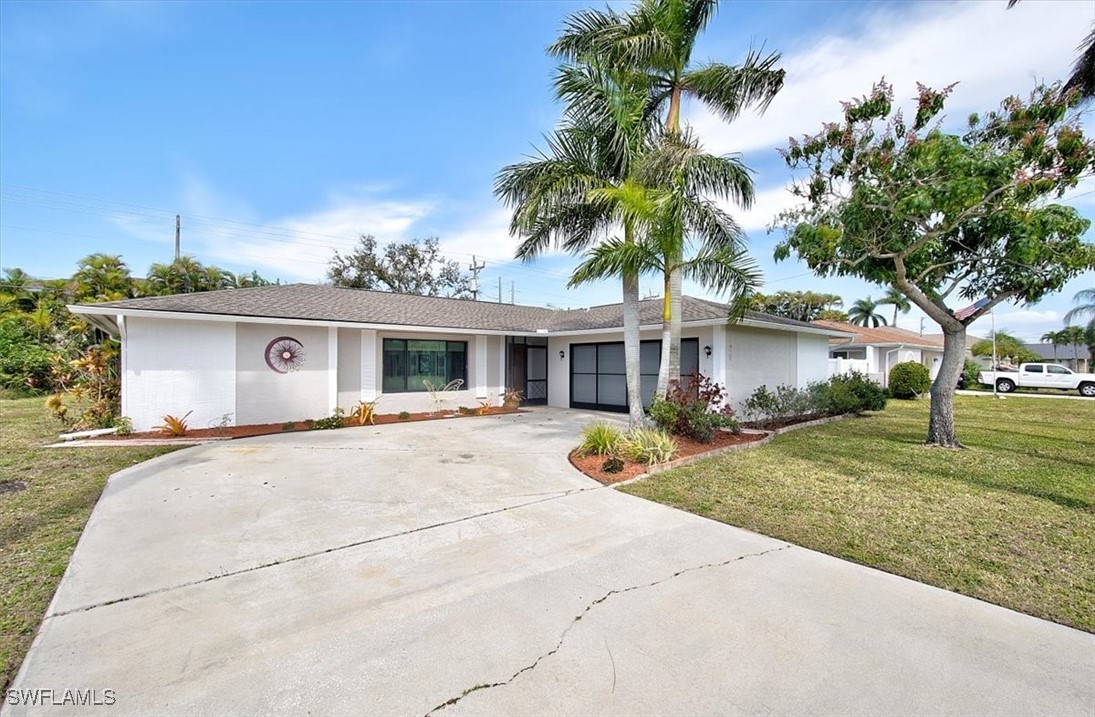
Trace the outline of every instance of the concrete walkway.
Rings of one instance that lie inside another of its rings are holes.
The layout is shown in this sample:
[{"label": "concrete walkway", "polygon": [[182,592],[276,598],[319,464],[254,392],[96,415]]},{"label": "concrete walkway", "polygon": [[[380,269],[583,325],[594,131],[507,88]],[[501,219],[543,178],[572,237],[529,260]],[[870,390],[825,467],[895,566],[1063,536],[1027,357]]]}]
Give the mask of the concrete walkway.
[{"label": "concrete walkway", "polygon": [[574,471],[564,458],[589,414],[546,409],[526,414],[272,436],[189,448],[114,475],[96,508],[13,689],[52,689],[58,702],[66,689],[114,690],[114,707],[4,706],[4,714],[80,713],[141,714],[709,714],[804,713],[1091,714],[1095,704],[1095,636],[872,570],[603,488]]}]

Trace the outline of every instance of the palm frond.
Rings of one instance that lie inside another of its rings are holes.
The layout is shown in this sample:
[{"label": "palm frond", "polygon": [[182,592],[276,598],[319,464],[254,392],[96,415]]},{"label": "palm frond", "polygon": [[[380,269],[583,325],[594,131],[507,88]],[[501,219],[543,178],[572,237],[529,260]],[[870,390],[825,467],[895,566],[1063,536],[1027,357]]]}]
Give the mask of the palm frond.
[{"label": "palm frond", "polygon": [[685,91],[695,96],[714,110],[727,121],[733,121],[744,109],[755,106],[762,114],[783,86],[785,71],[777,67],[781,57],[779,53],[772,53],[762,57],[759,51],[751,51],[739,67],[718,63],[711,63],[687,72],[682,79]]},{"label": "palm frond", "polygon": [[758,289],[762,284],[763,276],[755,260],[744,251],[725,247],[706,246],[690,259],[681,263],[679,268],[685,278],[695,281],[701,285],[719,294],[730,294],[734,300],[743,300]]},{"label": "palm frond", "polygon": [[569,288],[593,281],[622,276],[626,274],[648,274],[662,271],[663,267],[662,257],[650,242],[630,242],[617,238],[612,238],[595,246],[585,254],[585,258],[574,271],[568,283]]}]

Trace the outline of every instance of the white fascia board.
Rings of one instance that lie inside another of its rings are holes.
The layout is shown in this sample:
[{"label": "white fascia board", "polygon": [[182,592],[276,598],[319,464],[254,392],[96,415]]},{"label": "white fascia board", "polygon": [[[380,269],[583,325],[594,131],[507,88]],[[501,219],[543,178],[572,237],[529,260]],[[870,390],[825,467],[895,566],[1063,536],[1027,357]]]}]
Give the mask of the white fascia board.
[{"label": "white fascia board", "polygon": [[881,348],[914,348],[918,349],[942,351],[944,347],[940,346],[925,344],[920,344],[913,342],[868,342],[864,343],[850,343],[834,345],[830,347],[837,350],[842,350],[846,348],[864,348],[868,347]]},{"label": "white fascia board", "polygon": [[[471,329],[464,328],[304,319],[181,312],[135,309],[120,309],[116,307],[99,307],[92,305],[69,305],[68,309],[73,313],[91,316],[126,316],[145,318],[265,324],[289,324],[305,326],[337,327],[406,332],[512,336],[556,336],[563,337],[617,333],[623,330],[622,326],[593,329],[546,331],[539,329],[515,330]],[[855,334],[808,326],[795,326],[752,319],[747,319],[729,326],[742,326],[797,333],[808,333],[836,337],[849,337]],[[722,318],[697,321],[681,322],[683,327],[698,327],[724,325],[729,322]],[[661,322],[640,326],[640,330],[661,330]]]},{"label": "white fascia board", "polygon": [[115,307],[97,307],[90,305],[74,305],[67,308],[74,313],[88,315],[128,316],[138,318],[268,324],[288,324],[304,326],[335,327],[377,330],[383,332],[388,331],[480,335],[513,335],[534,336],[539,335],[534,330],[524,331],[516,331],[391,324],[286,318],[162,311],[156,310],[122,309]]}]

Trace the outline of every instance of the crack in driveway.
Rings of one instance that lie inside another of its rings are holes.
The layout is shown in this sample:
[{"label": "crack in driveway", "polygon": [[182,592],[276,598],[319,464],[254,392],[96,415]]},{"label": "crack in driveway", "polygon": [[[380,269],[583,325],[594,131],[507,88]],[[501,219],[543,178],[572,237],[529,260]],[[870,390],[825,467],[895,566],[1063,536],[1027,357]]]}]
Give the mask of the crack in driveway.
[{"label": "crack in driveway", "polygon": [[52,613],[45,616],[44,620],[92,610],[103,607],[202,584],[278,566],[309,559],[337,552],[434,529],[453,525],[529,506],[560,499],[573,495],[607,488],[601,485],[547,493],[545,497],[418,527],[399,532],[359,540],[294,556],[234,570],[226,571],[199,579],[180,583]]},{"label": "crack in driveway", "polygon": [[[685,568],[655,581],[607,591],[605,594],[589,603],[581,612],[577,614],[562,632],[554,647],[536,657],[536,659],[515,672],[508,678],[494,683],[480,683],[466,689],[462,693],[443,702],[428,711],[424,717],[428,717],[459,702],[475,692],[509,685],[521,675],[534,669],[544,660],[558,652],[562,647],[571,629],[576,625],[592,610],[612,597],[637,590],[651,588],[690,572],[721,567],[750,558],[760,557],[794,547],[791,543],[784,545],[759,552],[741,555],[724,561],[704,564]],[[612,657],[613,667],[613,689],[615,686],[615,663]]]}]

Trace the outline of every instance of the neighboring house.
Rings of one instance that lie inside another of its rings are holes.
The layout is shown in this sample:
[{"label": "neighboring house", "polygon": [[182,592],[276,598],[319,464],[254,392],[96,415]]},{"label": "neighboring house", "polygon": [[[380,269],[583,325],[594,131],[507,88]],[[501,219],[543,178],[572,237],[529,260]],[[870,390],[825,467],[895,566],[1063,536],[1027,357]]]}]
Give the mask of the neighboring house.
[{"label": "neighboring house", "polygon": [[1057,345],[1056,349],[1051,343],[1028,343],[1024,346],[1032,352],[1039,355],[1044,362],[1055,363],[1065,366],[1077,372],[1087,372],[1091,370],[1091,357],[1089,349],[1084,345]]},{"label": "neighboring house", "polygon": [[[134,299],[69,307],[120,338],[122,353],[122,412],[140,432],[160,424],[165,413],[180,416],[192,410],[191,425],[199,428],[225,420],[234,425],[273,423],[328,416],[337,406],[349,410],[360,401],[379,400],[378,412],[430,411],[426,382],[438,385],[461,379],[463,387],[449,396],[449,407],[470,406],[493,396],[497,402],[508,387],[522,391],[527,403],[625,412],[627,406],[621,304],[566,310],[340,288],[327,285],[295,284]],[[800,387],[828,377],[829,339],[847,336],[831,328],[750,312],[740,324],[727,325],[728,306],[684,296],[682,315],[682,374],[695,370],[728,387],[730,400],[738,406],[757,386],[787,384]],[[660,361],[661,299],[641,301],[641,368],[644,403],[653,395]]]},{"label": "neighboring house", "polygon": [[834,337],[829,340],[830,374],[845,373],[855,370],[868,375],[879,384],[888,385],[889,371],[895,364],[908,361],[915,361],[927,367],[933,380],[940,369],[943,351],[943,339],[893,327],[880,327],[870,328],[842,322],[823,320],[816,320],[811,324],[823,328],[852,334],[852,338]]}]

